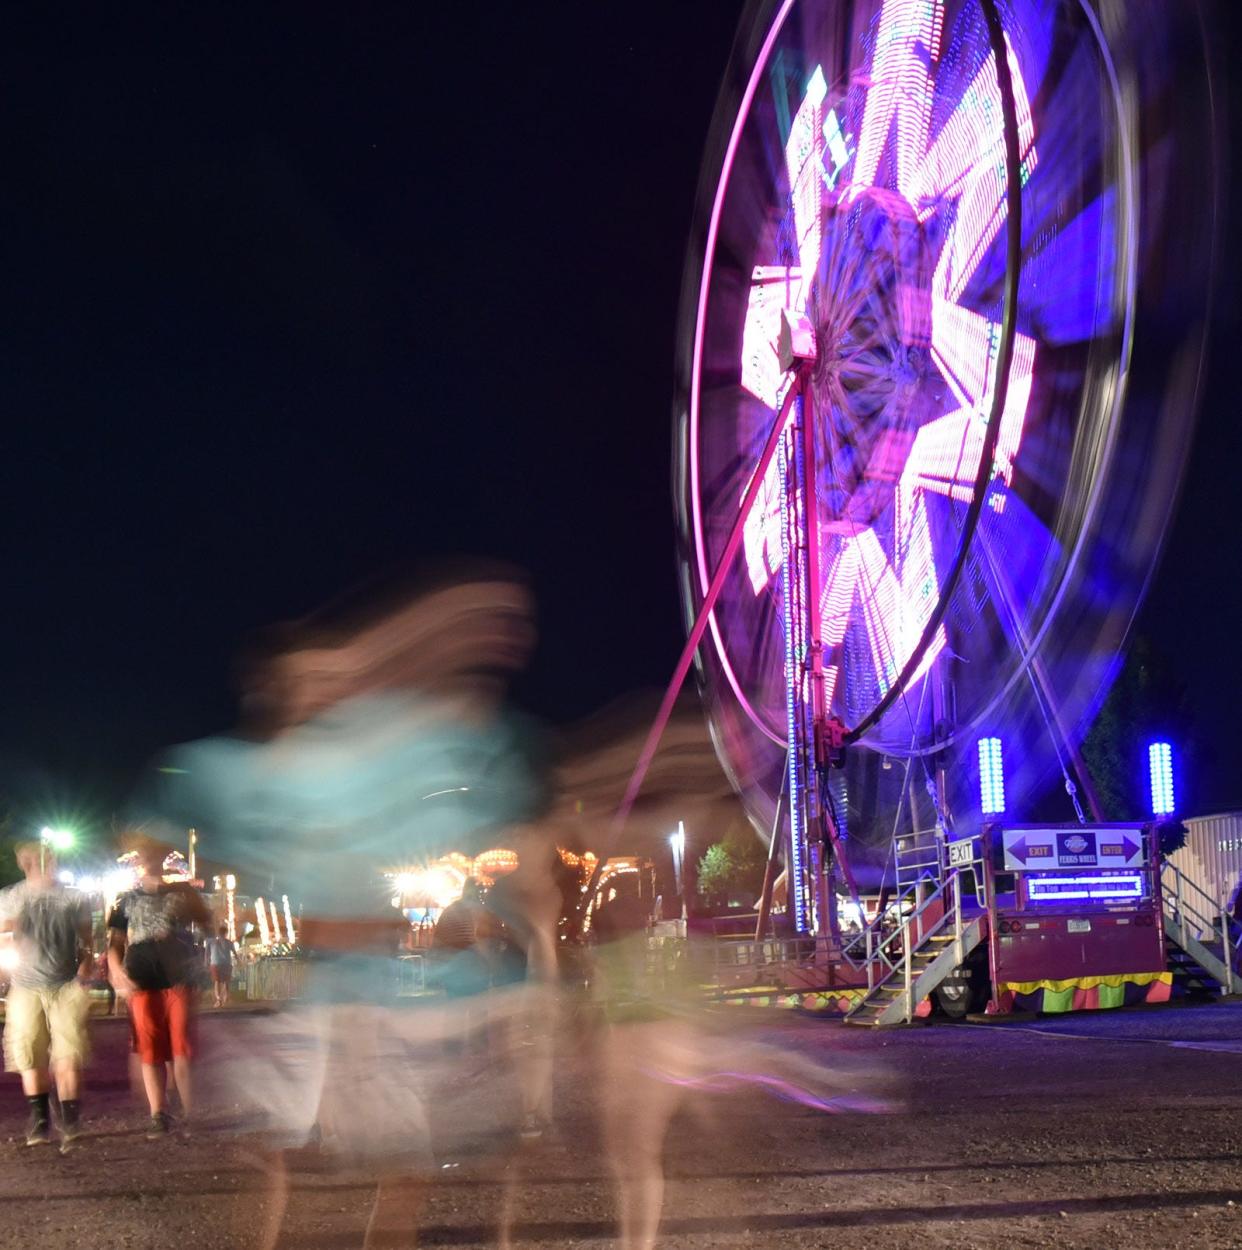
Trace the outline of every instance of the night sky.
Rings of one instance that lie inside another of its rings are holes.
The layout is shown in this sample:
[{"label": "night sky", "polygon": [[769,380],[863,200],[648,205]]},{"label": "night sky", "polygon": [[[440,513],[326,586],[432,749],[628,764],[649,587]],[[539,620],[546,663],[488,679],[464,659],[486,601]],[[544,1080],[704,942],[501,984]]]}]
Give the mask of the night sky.
[{"label": "night sky", "polygon": [[[644,10],[632,5],[189,6],[9,11],[0,34],[1,169],[0,376],[6,435],[1,461],[0,778],[10,804],[102,816],[119,804],[145,762],[162,746],[224,729],[234,720],[233,659],[250,630],[303,614],[378,572],[453,553],[506,557],[531,570],[541,607],[541,647],[518,695],[534,713],[560,723],[668,676],[680,644],[669,483],[675,313],[700,155],[740,5],[734,0],[681,1]],[[1242,615],[1237,546],[1236,287],[1227,264],[1203,414],[1184,504],[1142,623],[1190,687],[1199,735],[1211,743],[1191,784],[1197,811],[1242,803],[1236,647]]]}]

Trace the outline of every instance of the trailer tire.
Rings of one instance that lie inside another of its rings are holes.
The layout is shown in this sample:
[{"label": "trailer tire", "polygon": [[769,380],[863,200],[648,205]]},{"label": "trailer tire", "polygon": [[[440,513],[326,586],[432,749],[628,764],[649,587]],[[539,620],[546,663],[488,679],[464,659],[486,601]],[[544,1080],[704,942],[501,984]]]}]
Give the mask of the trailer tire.
[{"label": "trailer tire", "polygon": [[944,1016],[954,1019],[964,1019],[970,1012],[973,995],[968,979],[945,981],[933,991],[937,1006]]},{"label": "trailer tire", "polygon": [[942,1015],[951,1019],[962,1019],[983,1009],[988,997],[989,990],[986,974],[981,975],[982,969],[969,962],[960,966],[950,973],[932,993],[937,1007]]}]

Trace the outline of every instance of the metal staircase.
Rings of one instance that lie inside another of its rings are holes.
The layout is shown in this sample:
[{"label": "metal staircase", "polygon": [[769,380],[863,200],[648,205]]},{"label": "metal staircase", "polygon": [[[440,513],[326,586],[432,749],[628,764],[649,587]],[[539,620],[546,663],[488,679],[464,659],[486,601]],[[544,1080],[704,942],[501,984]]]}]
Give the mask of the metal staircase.
[{"label": "metal staircase", "polygon": [[1190,992],[1212,995],[1242,993],[1242,925],[1232,918],[1224,904],[1214,899],[1188,878],[1174,865],[1166,861],[1162,869],[1162,893],[1165,935],[1170,967],[1176,979]]},{"label": "metal staircase", "polygon": [[847,1023],[882,1026],[913,1022],[920,1003],[977,948],[984,935],[984,915],[967,918],[962,914],[960,869],[954,867],[938,885],[930,876],[916,879],[902,891],[894,905],[881,914],[845,950],[845,956],[854,966],[867,972],[868,993],[846,1015]]},{"label": "metal staircase", "polygon": [[898,891],[903,891],[925,879],[940,882],[944,857],[944,840],[941,830],[937,827],[896,835],[893,840],[892,852]]}]

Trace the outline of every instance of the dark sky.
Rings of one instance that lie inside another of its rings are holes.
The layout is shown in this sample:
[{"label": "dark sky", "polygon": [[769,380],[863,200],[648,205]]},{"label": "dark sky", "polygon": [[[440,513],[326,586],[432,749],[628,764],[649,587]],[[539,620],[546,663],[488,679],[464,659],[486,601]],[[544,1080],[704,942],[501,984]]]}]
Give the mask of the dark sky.
[{"label": "dark sky", "polygon": [[[631,5],[186,6],[9,11],[0,30],[0,310],[0,394],[7,432],[0,461],[1,746],[8,785],[87,809],[109,807],[159,746],[225,728],[234,716],[229,664],[248,630],[311,610],[376,570],[454,551],[512,558],[532,570],[543,613],[541,651],[521,694],[533,710],[556,721],[583,714],[623,691],[662,683],[679,649],[669,468],[674,318],[700,154],[740,4],[733,0],[683,0],[649,9]],[[1241,462],[1231,370],[1217,350],[1188,497],[1148,617],[1200,696],[1222,759],[1204,801],[1242,801],[1231,767],[1242,741],[1235,709],[1239,599],[1232,467]],[[1219,336],[1236,342],[1237,316],[1229,306]]]}]

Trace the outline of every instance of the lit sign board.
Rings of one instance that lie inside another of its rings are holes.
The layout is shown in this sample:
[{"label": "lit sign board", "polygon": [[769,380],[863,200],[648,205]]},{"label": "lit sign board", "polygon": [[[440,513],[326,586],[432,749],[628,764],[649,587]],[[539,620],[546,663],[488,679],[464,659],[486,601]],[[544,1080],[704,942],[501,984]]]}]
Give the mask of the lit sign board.
[{"label": "lit sign board", "polygon": [[1083,826],[1070,828],[1006,828],[1001,831],[1005,871],[1078,870],[1136,867],[1146,862],[1143,832],[1140,826]]},{"label": "lit sign board", "polygon": [[948,851],[949,863],[951,867],[958,867],[972,863],[978,858],[976,838],[971,837],[948,843]]},{"label": "lit sign board", "polygon": [[1138,873],[1120,873],[1115,875],[1031,876],[1026,883],[1029,902],[1060,902],[1110,899],[1119,901],[1138,900],[1144,897],[1143,876]]}]

